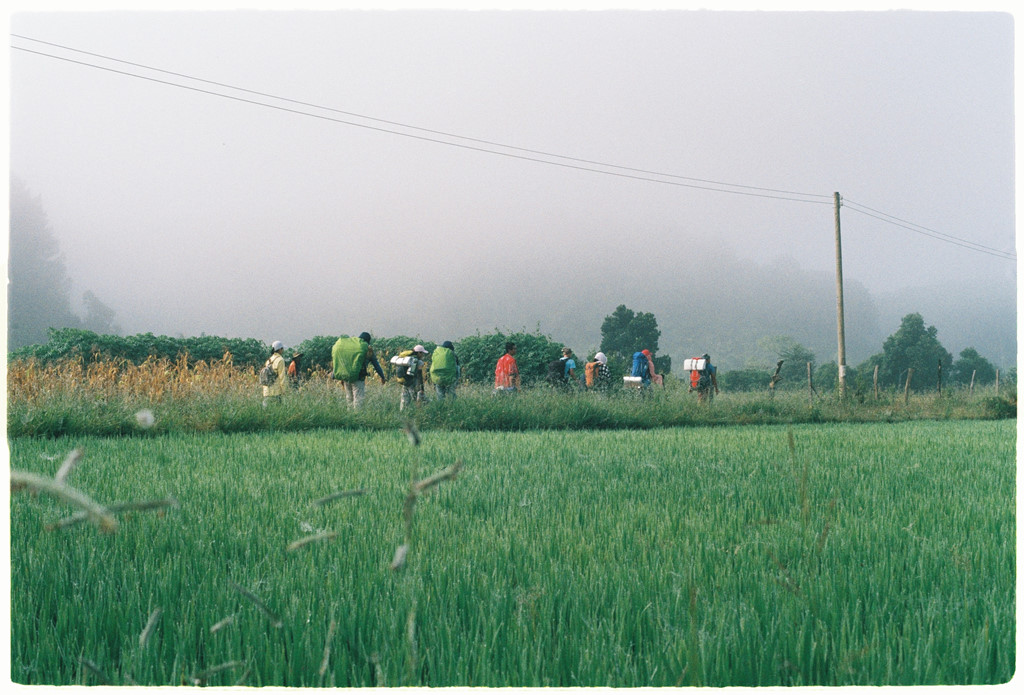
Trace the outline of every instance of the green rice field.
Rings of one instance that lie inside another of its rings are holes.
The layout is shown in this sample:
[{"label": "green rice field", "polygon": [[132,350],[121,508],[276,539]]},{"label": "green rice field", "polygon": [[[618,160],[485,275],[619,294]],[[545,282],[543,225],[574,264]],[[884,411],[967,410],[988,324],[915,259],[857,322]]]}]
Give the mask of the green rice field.
[{"label": "green rice field", "polygon": [[470,432],[425,430],[416,438],[400,429],[246,433],[164,433],[153,436],[10,438],[11,469],[52,480],[72,449],[82,450],[66,484],[105,508],[117,523],[92,523],[78,503],[32,486],[12,491],[10,500],[11,680],[19,684],[322,686],[608,686],[953,685],[1006,683],[1015,673],[1015,419],[733,426],[586,431]]}]

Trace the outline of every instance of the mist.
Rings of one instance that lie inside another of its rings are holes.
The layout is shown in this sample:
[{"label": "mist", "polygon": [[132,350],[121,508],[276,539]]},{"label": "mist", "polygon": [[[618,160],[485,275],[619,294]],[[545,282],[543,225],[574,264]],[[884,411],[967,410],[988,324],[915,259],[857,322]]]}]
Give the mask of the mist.
[{"label": "mist", "polygon": [[724,370],[771,360],[755,346],[760,337],[789,335],[829,362],[836,354],[834,192],[840,192],[848,364],[875,354],[906,313],[919,312],[953,354],[970,345],[1003,367],[1016,363],[1016,281],[1014,195],[1013,17],[999,12],[290,12],[19,12],[11,16],[11,171],[39,198],[62,251],[75,298],[88,289],[113,311],[122,332],[280,339],[291,345],[321,334],[411,335],[437,341],[497,330],[538,330],[582,353],[599,347],[601,320],[620,304],[655,314],[662,332],[659,352],[675,359],[710,351]]}]

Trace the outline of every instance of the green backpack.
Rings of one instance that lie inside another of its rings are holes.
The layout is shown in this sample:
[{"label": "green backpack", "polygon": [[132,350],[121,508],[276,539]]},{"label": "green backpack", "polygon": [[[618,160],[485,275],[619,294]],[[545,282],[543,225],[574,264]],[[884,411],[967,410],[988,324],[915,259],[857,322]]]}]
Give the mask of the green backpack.
[{"label": "green backpack", "polygon": [[357,380],[360,372],[365,364],[369,344],[357,337],[342,337],[337,340],[332,349],[333,375],[335,379],[351,382]]},{"label": "green backpack", "polygon": [[443,386],[448,386],[455,382],[457,374],[456,361],[455,353],[451,349],[440,346],[435,349],[432,355],[431,361],[430,374],[432,381],[436,384]]}]

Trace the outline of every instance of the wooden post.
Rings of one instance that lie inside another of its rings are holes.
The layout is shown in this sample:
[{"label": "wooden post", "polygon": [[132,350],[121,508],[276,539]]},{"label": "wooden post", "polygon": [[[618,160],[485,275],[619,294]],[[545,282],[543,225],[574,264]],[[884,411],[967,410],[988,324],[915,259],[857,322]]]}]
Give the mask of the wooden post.
[{"label": "wooden post", "polygon": [[976,373],[976,369],[972,371],[972,375],[969,388],[969,394],[973,396],[973,390],[975,379]]},{"label": "wooden post", "polygon": [[809,391],[809,406],[813,408],[813,402],[814,390],[812,378],[812,363],[807,361],[807,375]]},{"label": "wooden post", "polygon": [[911,379],[914,371],[913,368],[909,368],[908,371],[905,387],[905,404],[909,404],[909,396]]},{"label": "wooden post", "polygon": [[937,383],[937,392],[941,397],[942,387],[942,365],[941,358],[938,362]]},{"label": "wooden post", "polygon": [[838,351],[837,355],[838,365],[838,386],[841,399],[845,397],[846,389],[846,366],[843,288],[840,219],[841,196],[839,192],[834,192],[834,201],[835,244],[836,262],[837,324]]},{"label": "wooden post", "polygon": [[878,383],[878,377],[879,365],[876,364],[874,368],[873,381],[874,398],[877,400],[879,399]]}]

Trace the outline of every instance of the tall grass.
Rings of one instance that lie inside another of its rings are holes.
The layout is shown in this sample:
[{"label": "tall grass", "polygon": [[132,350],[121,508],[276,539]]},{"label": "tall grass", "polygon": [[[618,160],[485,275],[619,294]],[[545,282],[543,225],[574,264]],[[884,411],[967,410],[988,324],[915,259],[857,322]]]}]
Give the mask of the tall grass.
[{"label": "tall grass", "polygon": [[[253,369],[237,369],[228,361],[190,366],[183,360],[174,363],[155,359],[138,366],[123,362],[65,362],[44,366],[30,360],[8,365],[8,436],[120,435],[133,433],[303,431],[320,428],[387,430],[395,428],[408,415],[399,412],[399,385],[368,382],[366,407],[357,412],[347,409],[339,385],[320,372],[265,409]],[[710,404],[700,404],[684,385],[669,378],[668,386],[650,391],[644,398],[618,388],[608,395],[581,392],[557,393],[541,386],[507,398],[495,398],[486,386],[463,385],[456,401],[427,402],[413,412],[421,429],[483,431],[635,429],[699,425],[849,422],[888,422],[927,419],[996,419],[1016,416],[1016,395],[980,390],[974,394],[948,389],[942,394],[918,394],[905,401],[902,393],[888,393],[878,400],[851,397],[841,402],[833,393],[811,399],[799,392],[763,393],[723,393]],[[153,414],[154,423],[140,423],[135,414],[144,409]]]},{"label": "tall grass", "polygon": [[[51,478],[73,447],[83,454],[68,482],[102,504],[135,499],[177,499],[164,516],[142,513],[123,516],[116,534],[102,534],[89,524],[45,531],[68,512],[60,498],[14,494],[11,500],[11,677],[17,683],[257,686],[575,686],[950,685],[1006,682],[1015,672],[1014,423],[1008,422],[915,422],[571,432],[423,432],[416,448],[397,427],[384,431],[229,434],[171,434],[159,437],[11,439],[12,468]],[[414,532],[403,512],[416,483],[460,461],[459,475],[416,499]],[[413,538],[404,568],[392,569],[395,549]],[[296,539],[321,538],[289,550]]]}]

